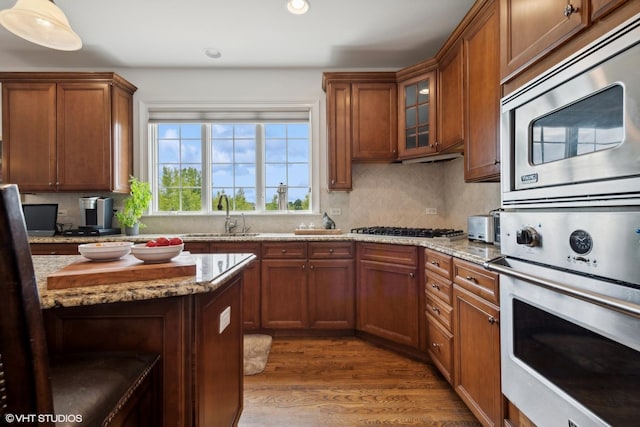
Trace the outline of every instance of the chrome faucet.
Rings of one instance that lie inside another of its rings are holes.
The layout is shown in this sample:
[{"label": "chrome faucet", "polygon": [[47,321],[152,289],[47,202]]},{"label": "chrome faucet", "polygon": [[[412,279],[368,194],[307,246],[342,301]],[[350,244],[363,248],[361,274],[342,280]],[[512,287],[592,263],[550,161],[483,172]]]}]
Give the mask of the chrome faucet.
[{"label": "chrome faucet", "polygon": [[229,202],[228,198],[226,194],[222,193],[219,198],[217,206],[218,211],[223,209],[222,201],[224,197],[226,205],[226,214],[224,228],[224,233],[232,233],[237,226],[237,221],[231,219],[229,212]]}]

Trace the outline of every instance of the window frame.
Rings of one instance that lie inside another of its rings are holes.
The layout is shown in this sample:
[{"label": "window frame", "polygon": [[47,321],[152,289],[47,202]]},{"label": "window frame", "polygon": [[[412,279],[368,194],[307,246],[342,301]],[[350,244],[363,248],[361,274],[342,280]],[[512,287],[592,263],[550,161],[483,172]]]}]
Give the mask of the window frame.
[{"label": "window frame", "polygon": [[[154,143],[154,139],[150,137],[150,115],[156,112],[174,113],[181,114],[197,111],[205,113],[231,111],[235,112],[250,111],[259,111],[269,113],[281,111],[307,111],[309,119],[309,166],[310,210],[301,211],[293,210],[273,210],[231,211],[235,214],[257,215],[262,216],[290,214],[302,215],[309,214],[318,214],[320,210],[320,161],[319,138],[320,105],[319,101],[303,102],[269,102],[256,104],[222,103],[147,103],[140,101],[138,111],[140,127],[139,142],[139,157],[140,161],[135,164],[134,174],[144,180],[150,182],[154,194],[158,187],[157,178],[153,173],[154,169],[154,161],[157,157],[157,148]],[[225,213],[212,210],[177,212],[158,211],[157,201],[155,196],[147,213],[148,216],[181,216],[225,215]],[[205,201],[207,210],[211,205],[213,195],[207,194]],[[256,166],[260,169],[264,167],[264,153],[260,153],[260,165]]]}]

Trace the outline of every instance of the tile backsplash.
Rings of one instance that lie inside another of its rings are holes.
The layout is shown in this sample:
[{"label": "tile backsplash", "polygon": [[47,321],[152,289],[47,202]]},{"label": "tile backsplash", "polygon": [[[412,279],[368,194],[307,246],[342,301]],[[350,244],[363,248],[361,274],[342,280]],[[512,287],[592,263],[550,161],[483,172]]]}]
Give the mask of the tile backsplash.
[{"label": "tile backsplash", "polygon": [[[419,164],[353,164],[353,190],[349,192],[328,192],[325,185],[321,190],[320,202],[322,211],[330,212],[331,207],[340,210],[342,215],[332,215],[337,227],[346,232],[355,227],[374,225],[465,229],[468,215],[484,214],[500,206],[500,183],[465,183],[463,177],[463,157],[446,162]],[[143,217],[143,222],[148,226],[140,232],[146,233],[223,232],[224,212],[213,215]],[[321,227],[321,215],[286,212],[267,216],[246,214],[244,219],[253,232],[291,232],[301,223],[307,224],[312,223],[317,227]],[[65,224],[67,228],[77,227],[79,219],[78,197],[93,195],[112,196],[116,208],[121,207],[125,195],[91,194],[24,194],[23,203],[58,203],[64,215],[59,215],[59,222]],[[426,208],[435,209],[436,214],[426,214]]]}]

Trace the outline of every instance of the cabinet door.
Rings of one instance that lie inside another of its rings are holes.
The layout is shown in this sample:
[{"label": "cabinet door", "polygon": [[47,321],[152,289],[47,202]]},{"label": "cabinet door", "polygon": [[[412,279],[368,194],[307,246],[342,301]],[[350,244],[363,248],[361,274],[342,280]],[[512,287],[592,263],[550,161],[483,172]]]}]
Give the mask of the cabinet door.
[{"label": "cabinet door", "polygon": [[594,21],[601,18],[609,13],[619,6],[626,2],[628,0],[591,0],[591,20]]},{"label": "cabinet door", "polygon": [[50,191],[55,188],[56,179],[56,85],[52,83],[14,83],[10,82],[2,84],[2,123],[4,140],[2,158],[2,182],[7,183],[14,183],[19,185],[21,191]]},{"label": "cabinet door", "polygon": [[352,160],[359,161],[374,161],[395,160],[397,152],[397,94],[396,83],[352,83],[352,123],[353,127],[352,140]]},{"label": "cabinet door", "polygon": [[[203,293],[195,296],[194,347],[195,376],[194,377],[196,426],[209,427],[236,425],[240,416],[243,403],[243,364],[241,288],[239,278],[230,284],[220,293]],[[226,328],[222,320],[228,316],[229,322]]]},{"label": "cabinet door", "polygon": [[308,285],[308,295],[309,327],[316,329],[353,329],[355,325],[355,284],[354,265],[352,259],[338,259],[334,260],[309,260]]},{"label": "cabinet door", "polygon": [[[500,0],[500,13],[501,67],[500,72],[501,78],[505,79],[548,53],[588,25],[589,18],[587,0],[544,0]],[[567,10],[570,5],[575,9],[574,13]]]},{"label": "cabinet door", "polygon": [[261,293],[261,324],[263,328],[302,329],[308,326],[307,293],[307,264],[305,259],[263,259],[261,265],[262,284]]},{"label": "cabinet door", "polygon": [[497,307],[490,303],[454,284],[453,296],[454,300],[454,325],[453,329],[454,341],[454,387],[456,391],[478,419],[486,426],[502,426],[502,399],[500,383],[500,351],[499,312]]},{"label": "cabinet door", "polygon": [[112,167],[111,144],[111,119],[110,86],[105,83],[58,83],[57,88],[57,110],[58,178],[60,190],[81,191],[89,189],[111,191],[111,173]]},{"label": "cabinet door", "polygon": [[435,153],[437,148],[436,134],[436,77],[435,72],[430,72],[400,83],[398,89],[400,93],[398,108],[398,126],[399,130],[398,139],[398,159],[406,159]]},{"label": "cabinet door", "polygon": [[439,64],[438,71],[438,83],[439,87],[438,106],[438,151],[446,151],[450,149],[457,148],[462,149],[465,138],[465,125],[464,107],[465,103],[464,64],[463,45],[459,41],[443,59]]},{"label": "cabinet door", "polygon": [[329,190],[351,190],[352,186],[352,181],[351,160],[352,156],[351,133],[352,122],[351,121],[351,83],[329,83],[327,89],[328,161],[328,168],[329,179],[328,186]]},{"label": "cabinet door", "polygon": [[398,343],[418,348],[418,283],[416,275],[416,268],[412,267],[361,260],[359,266],[359,275],[357,287],[358,329],[389,340]]},{"label": "cabinet door", "polygon": [[499,162],[500,156],[499,121],[501,90],[499,78],[499,22],[496,5],[493,1],[478,17],[475,23],[463,37],[466,60],[466,80],[468,87],[466,110],[467,124],[467,137],[465,143],[464,169],[465,181],[492,181],[499,180],[500,168]]}]

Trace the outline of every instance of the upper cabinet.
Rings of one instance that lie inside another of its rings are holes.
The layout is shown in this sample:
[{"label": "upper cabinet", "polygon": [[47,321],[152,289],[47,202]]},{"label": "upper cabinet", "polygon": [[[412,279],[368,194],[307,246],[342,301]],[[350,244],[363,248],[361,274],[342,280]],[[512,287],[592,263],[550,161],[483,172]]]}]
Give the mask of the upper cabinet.
[{"label": "upper cabinet", "polygon": [[329,181],[328,186],[329,190],[350,190],[352,186],[351,179],[351,161],[373,162],[394,160],[397,155],[397,95],[395,73],[383,72],[359,73],[343,72],[329,72],[323,74],[323,88],[327,95],[327,125]]},{"label": "upper cabinet", "polygon": [[136,87],[114,73],[0,73],[2,85],[2,105],[3,147],[2,180],[6,183],[16,183],[23,192],[80,191],[129,192],[128,180],[133,171],[133,112],[132,100]]},{"label": "upper cabinet", "polygon": [[465,104],[466,88],[464,76],[464,55],[462,42],[458,41],[446,54],[438,64],[438,82],[439,86],[438,109],[438,141],[440,150],[447,150],[451,148],[461,148],[465,140]]},{"label": "upper cabinet", "polygon": [[429,71],[406,80],[399,80],[398,85],[399,96],[398,115],[399,128],[398,133],[398,159],[402,160],[414,157],[432,154],[437,151],[436,128],[436,71]]},{"label": "upper cabinet", "polygon": [[501,36],[502,44],[501,76],[506,77],[532,62],[557,46],[588,25],[589,19],[588,11],[585,5],[589,0],[547,0],[543,1],[533,0],[501,0],[502,28]]},{"label": "upper cabinet", "polygon": [[465,162],[464,177],[466,182],[485,181],[498,181],[500,177],[500,138],[499,133],[501,88],[499,78],[499,56],[497,48],[499,44],[499,20],[496,1],[490,0],[476,16],[462,35],[466,100],[465,104],[466,134],[464,141]]},{"label": "upper cabinet", "polygon": [[627,0],[500,0],[500,78],[505,87],[505,94],[511,92],[537,75],[561,61],[634,15],[640,12],[640,2]]}]

